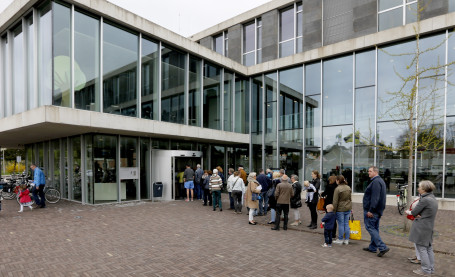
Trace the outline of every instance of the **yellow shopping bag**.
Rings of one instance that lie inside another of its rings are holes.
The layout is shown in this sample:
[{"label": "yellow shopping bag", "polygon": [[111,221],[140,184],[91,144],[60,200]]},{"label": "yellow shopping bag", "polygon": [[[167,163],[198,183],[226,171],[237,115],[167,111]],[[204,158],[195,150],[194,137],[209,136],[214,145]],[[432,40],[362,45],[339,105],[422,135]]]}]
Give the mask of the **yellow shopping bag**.
[{"label": "yellow shopping bag", "polygon": [[350,239],[353,240],[361,240],[361,225],[359,220],[354,220],[354,217],[352,211],[351,213],[351,217],[349,221],[350,235]]}]

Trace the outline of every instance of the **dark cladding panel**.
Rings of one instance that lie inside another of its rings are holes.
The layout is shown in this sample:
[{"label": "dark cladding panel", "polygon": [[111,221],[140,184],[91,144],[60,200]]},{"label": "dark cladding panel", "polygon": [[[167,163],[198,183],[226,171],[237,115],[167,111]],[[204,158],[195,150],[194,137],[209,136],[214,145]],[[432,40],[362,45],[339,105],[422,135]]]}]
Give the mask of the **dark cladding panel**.
[{"label": "dark cladding panel", "polygon": [[322,1],[307,0],[303,0],[303,51],[312,50],[310,49],[318,48],[322,46]]},{"label": "dark cladding panel", "polygon": [[238,24],[233,26],[228,29],[228,58],[229,58],[239,63],[241,63],[242,51],[242,24]]},{"label": "dark cladding panel", "polygon": [[210,49],[212,50],[212,43],[213,39],[210,35],[209,37],[205,37],[200,40],[200,45]]},{"label": "dark cladding panel", "polygon": [[272,10],[262,15],[262,62],[270,61],[278,58],[278,34],[279,18],[279,14],[278,10]]}]

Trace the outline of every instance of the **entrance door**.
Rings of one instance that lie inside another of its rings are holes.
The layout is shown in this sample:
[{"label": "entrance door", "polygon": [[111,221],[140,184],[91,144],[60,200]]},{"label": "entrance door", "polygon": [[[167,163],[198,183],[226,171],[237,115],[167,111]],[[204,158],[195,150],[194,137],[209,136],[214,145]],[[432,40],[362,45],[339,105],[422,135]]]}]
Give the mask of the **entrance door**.
[{"label": "entrance door", "polygon": [[173,164],[174,180],[173,190],[174,192],[174,200],[183,200],[187,197],[186,193],[186,189],[184,187],[183,178],[184,170],[186,169],[186,165],[188,165],[195,171],[197,167],[197,164],[201,164],[202,160],[201,157],[185,157],[180,156],[176,157],[173,157]]}]

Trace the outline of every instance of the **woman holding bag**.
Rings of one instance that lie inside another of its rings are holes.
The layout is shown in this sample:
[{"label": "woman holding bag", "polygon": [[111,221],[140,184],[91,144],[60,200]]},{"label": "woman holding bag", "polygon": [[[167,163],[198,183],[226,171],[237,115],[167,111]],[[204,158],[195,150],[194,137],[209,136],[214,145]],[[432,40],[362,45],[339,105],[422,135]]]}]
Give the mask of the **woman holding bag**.
[{"label": "woman holding bag", "polygon": [[[349,244],[350,231],[349,222],[349,217],[351,213],[352,208],[351,189],[348,185],[343,175],[338,175],[336,178],[337,187],[336,188],[333,195],[333,201],[334,211],[336,214],[338,225],[338,239],[332,242],[338,244]],[[344,239],[342,238],[344,234]]]},{"label": "woman holding bag", "polygon": [[317,227],[317,217],[318,219],[316,208],[319,198],[320,180],[321,176],[317,170],[313,170],[311,176],[312,174],[312,180],[310,183],[314,186],[314,190],[311,188],[307,189],[307,192],[314,192],[312,199],[312,200],[307,203],[308,206],[310,210],[311,216],[311,223],[307,226],[311,229],[316,229]]},{"label": "woman holding bag", "polygon": [[254,225],[258,224],[252,219],[254,219],[253,215],[254,215],[255,210],[259,208],[259,204],[257,199],[253,201],[253,193],[259,194],[261,192],[261,188],[258,188],[259,184],[256,180],[256,174],[255,172],[251,172],[248,177],[248,184],[245,195],[246,201],[246,207],[249,208],[249,224]]}]

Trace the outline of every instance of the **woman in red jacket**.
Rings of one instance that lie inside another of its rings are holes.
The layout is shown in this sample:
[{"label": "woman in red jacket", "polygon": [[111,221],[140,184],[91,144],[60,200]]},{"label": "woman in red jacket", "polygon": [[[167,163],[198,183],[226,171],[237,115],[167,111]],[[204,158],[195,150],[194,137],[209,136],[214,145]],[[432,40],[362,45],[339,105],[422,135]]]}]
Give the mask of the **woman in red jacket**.
[{"label": "woman in red jacket", "polygon": [[20,201],[20,210],[17,212],[23,212],[23,208],[24,206],[28,206],[31,210],[33,209],[32,204],[33,206],[33,202],[29,194],[30,193],[25,184],[22,184],[20,187],[19,197]]}]

